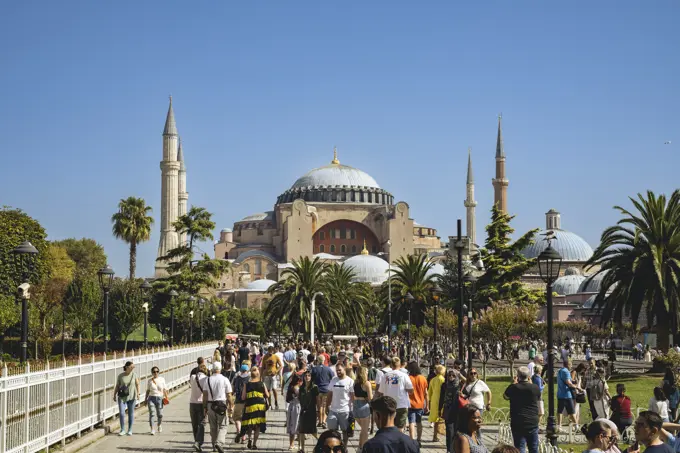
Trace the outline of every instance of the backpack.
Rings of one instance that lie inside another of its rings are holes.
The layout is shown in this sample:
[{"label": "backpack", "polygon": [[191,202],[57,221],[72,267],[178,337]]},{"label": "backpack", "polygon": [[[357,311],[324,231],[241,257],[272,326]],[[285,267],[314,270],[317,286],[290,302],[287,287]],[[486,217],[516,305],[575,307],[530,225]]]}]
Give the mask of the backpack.
[{"label": "backpack", "polygon": [[377,374],[377,370],[375,367],[371,367],[368,371],[368,381],[374,382],[376,379]]}]

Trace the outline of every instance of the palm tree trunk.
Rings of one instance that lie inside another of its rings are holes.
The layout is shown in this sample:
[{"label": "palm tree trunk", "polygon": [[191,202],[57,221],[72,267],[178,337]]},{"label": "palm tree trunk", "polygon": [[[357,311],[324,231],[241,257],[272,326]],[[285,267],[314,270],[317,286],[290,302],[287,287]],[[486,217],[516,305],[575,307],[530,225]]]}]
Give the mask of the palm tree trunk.
[{"label": "palm tree trunk", "polygon": [[668,352],[669,348],[670,323],[669,316],[657,316],[656,319],[657,347],[664,353]]},{"label": "palm tree trunk", "polygon": [[134,280],[135,276],[136,266],[136,241],[132,240],[130,243],[129,269],[129,278],[130,280]]}]

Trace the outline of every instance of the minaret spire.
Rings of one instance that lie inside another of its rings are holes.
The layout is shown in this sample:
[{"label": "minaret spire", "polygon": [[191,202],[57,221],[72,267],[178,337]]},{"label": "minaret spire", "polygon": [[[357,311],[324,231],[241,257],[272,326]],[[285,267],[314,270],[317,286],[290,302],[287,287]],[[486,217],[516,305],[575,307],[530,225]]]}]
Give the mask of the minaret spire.
[{"label": "minaret spire", "polygon": [[476,243],[476,215],[475,210],[477,203],[474,198],[474,182],[472,170],[471,153],[471,149],[468,147],[468,166],[467,173],[466,196],[464,203],[466,210],[466,234],[470,240],[471,245]]},{"label": "minaret spire", "polygon": [[334,156],[333,161],[332,159],[331,164],[335,164],[336,165],[340,164],[340,163],[337,156],[337,148],[338,147],[334,146],[334,151],[333,149]]},{"label": "minaret spire", "polygon": [[496,162],[496,174],[492,182],[494,189],[494,203],[498,209],[507,214],[507,188],[509,184],[509,180],[506,178],[505,169],[505,164],[506,156],[504,151],[504,147],[502,133],[502,115],[498,115],[498,128],[496,148],[496,154],[495,158]]},{"label": "minaret spire", "polygon": [[164,136],[177,136],[178,134],[174,114],[172,103],[172,97],[170,94],[169,99],[169,106],[167,114],[166,119],[165,125],[163,133]]}]

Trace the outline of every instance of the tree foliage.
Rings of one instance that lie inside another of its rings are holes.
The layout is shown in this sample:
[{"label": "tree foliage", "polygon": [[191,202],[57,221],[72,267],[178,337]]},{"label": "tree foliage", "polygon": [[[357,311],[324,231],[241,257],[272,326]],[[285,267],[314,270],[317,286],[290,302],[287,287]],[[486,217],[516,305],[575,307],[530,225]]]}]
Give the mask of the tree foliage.
[{"label": "tree foliage", "polygon": [[122,280],[116,279],[113,284],[109,296],[109,320],[112,337],[125,339],[125,351],[127,348],[128,337],[143,323],[143,311],[142,307],[144,300],[140,287],[141,280]]},{"label": "tree foliage", "polygon": [[112,216],[111,220],[113,224],[112,228],[113,236],[129,244],[129,279],[134,281],[136,268],[136,264],[137,244],[150,240],[151,230],[154,220],[150,215],[152,208],[146,205],[145,200],[141,198],[129,197],[126,199],[121,199],[118,206],[118,211]]},{"label": "tree foliage", "polygon": [[68,286],[64,298],[64,307],[66,311],[67,327],[74,337],[88,337],[92,338],[93,332],[92,328],[94,323],[101,318],[102,300],[102,293],[98,282],[93,276],[89,276],[83,272],[79,274],[77,273],[76,277]]},{"label": "tree foliage", "polygon": [[394,264],[395,269],[391,272],[392,296],[395,301],[393,305],[393,322],[404,323],[408,317],[408,307],[405,297],[409,292],[414,298],[411,314],[412,323],[418,326],[423,325],[425,318],[425,311],[432,298],[431,290],[434,285],[436,276],[432,273],[428,274],[434,264],[428,260],[426,255],[407,255],[396,260]]},{"label": "tree foliage", "polygon": [[72,238],[62,240],[53,242],[54,244],[64,248],[67,252],[70,258],[75,262],[76,268],[76,278],[97,278],[97,272],[107,264],[107,257],[102,246],[93,239],[85,238],[78,239]]},{"label": "tree foliage", "polygon": [[617,224],[606,229],[602,234],[600,243],[586,266],[601,266],[595,275],[604,274],[594,305],[602,312],[601,321],[605,325],[611,318],[620,325],[624,316],[630,316],[634,329],[638,322],[641,312],[645,310],[649,327],[656,324],[659,344],[662,350],[668,350],[669,333],[678,331],[678,299],[680,293],[680,191],[676,189],[668,200],[665,195],[656,195],[649,190],[645,196],[641,195],[630,199],[637,212],[633,212],[620,206],[613,207],[623,215]]}]

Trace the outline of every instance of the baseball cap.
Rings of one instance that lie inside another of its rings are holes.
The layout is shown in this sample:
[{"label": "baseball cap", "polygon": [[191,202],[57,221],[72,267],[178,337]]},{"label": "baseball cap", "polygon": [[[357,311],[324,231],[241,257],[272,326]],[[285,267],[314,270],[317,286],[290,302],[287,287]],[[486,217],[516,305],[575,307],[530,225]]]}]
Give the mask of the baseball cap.
[{"label": "baseball cap", "polygon": [[244,372],[249,370],[249,366],[246,364],[242,364],[240,368],[241,371]]}]

